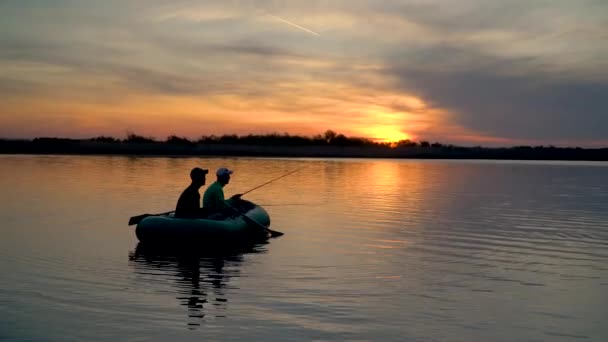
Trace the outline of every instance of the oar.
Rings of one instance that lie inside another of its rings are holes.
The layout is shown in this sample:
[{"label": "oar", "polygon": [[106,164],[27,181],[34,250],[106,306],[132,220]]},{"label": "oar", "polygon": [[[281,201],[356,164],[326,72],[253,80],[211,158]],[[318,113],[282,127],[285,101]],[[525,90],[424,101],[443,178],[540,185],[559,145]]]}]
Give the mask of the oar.
[{"label": "oar", "polygon": [[136,216],[130,218],[129,221],[128,225],[134,225],[138,224],[145,218],[151,216],[156,216],[167,215],[174,212],[175,211],[171,211],[167,212],[158,214],[144,214]]},{"label": "oar", "polygon": [[245,218],[245,220],[252,224],[261,228],[265,231],[271,234],[271,237],[278,237],[284,235],[284,233],[272,230],[255,220],[243,213],[226,202],[225,203],[226,206]]}]

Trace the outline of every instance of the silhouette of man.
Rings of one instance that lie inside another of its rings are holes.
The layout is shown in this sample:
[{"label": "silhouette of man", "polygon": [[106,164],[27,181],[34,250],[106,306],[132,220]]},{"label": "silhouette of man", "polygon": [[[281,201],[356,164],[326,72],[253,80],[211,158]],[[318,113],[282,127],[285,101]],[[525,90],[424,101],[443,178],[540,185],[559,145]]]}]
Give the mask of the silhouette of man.
[{"label": "silhouette of man", "polygon": [[181,194],[178,200],[175,213],[175,217],[182,218],[199,218],[205,215],[204,214],[200,206],[200,198],[199,189],[205,184],[208,171],[207,169],[203,169],[196,167],[191,170],[190,175],[192,182]]},{"label": "silhouette of man", "polygon": [[[233,171],[223,167],[218,169],[216,173],[217,179],[214,183],[209,186],[205,192],[203,198],[203,208],[208,212],[214,213],[220,211],[226,207],[224,197],[223,187],[228,184],[230,180],[230,176],[233,172]],[[241,194],[237,194],[233,196],[232,195],[231,199],[239,200],[242,195]]]}]

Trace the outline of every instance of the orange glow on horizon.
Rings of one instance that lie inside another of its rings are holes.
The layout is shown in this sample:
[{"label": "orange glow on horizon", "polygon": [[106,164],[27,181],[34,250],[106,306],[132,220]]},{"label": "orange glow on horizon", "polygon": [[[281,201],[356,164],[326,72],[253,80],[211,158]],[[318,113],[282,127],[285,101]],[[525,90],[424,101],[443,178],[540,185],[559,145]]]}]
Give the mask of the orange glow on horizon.
[{"label": "orange glow on horizon", "polygon": [[[411,113],[409,109],[420,110],[424,103],[420,99],[407,95],[367,89],[343,83],[301,81],[290,84],[281,83],[259,96],[248,96],[237,92],[212,94],[203,97],[195,95],[181,96],[152,94],[140,89],[105,88],[112,89],[107,98],[89,98],[86,91],[78,97],[64,89],[56,89],[52,97],[14,96],[0,104],[0,111],[6,114],[0,121],[10,137],[27,138],[42,136],[55,136],[81,138],[105,135],[121,138],[128,132],[163,139],[172,134],[193,139],[206,135],[236,134],[240,135],[285,132],[292,134],[310,136],[321,134],[328,129],[350,136],[361,136],[381,142],[394,142],[415,137],[425,130],[426,123]],[[295,88],[300,89],[297,98],[292,94]],[[246,88],[255,88],[255,84],[245,84]],[[406,133],[401,130],[407,126],[410,131]],[[122,96],[116,94],[120,89]],[[29,124],[23,125],[25,119]]]},{"label": "orange glow on horizon", "polygon": [[403,140],[411,139],[410,135],[401,131],[399,127],[395,126],[374,126],[369,129],[366,133],[373,139],[380,142],[393,143]]}]

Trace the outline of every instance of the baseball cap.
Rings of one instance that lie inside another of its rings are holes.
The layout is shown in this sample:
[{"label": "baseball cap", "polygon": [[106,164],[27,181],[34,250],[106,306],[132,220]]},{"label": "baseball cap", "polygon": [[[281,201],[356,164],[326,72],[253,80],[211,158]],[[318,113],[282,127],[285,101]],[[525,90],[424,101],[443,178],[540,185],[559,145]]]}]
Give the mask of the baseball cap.
[{"label": "baseball cap", "polygon": [[192,169],[190,173],[191,178],[193,178],[199,175],[204,175],[208,174],[208,169],[204,169],[197,167],[196,167]]},{"label": "baseball cap", "polygon": [[228,169],[224,167],[221,168],[220,168],[216,171],[216,175],[219,176],[229,175],[233,173],[233,171]]}]

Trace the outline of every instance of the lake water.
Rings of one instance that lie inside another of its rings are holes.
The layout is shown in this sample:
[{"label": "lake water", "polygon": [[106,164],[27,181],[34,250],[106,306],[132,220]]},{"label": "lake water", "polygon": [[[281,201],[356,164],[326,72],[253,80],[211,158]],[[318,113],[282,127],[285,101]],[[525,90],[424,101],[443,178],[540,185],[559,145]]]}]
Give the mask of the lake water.
[{"label": "lake water", "polygon": [[[55,156],[0,156],[0,233],[0,340],[66,341],[231,340],[519,341],[608,341],[608,192],[608,163],[559,162],[282,159],[231,158],[163,158]],[[243,197],[263,205],[271,215],[272,228],[286,235],[243,251],[210,254],[203,251],[158,252],[139,247],[133,228],[126,225],[131,215],[169,211],[188,182],[188,172],[195,165],[214,170],[222,165],[236,170],[225,191],[227,196],[247,190],[297,168],[305,168]]]}]

